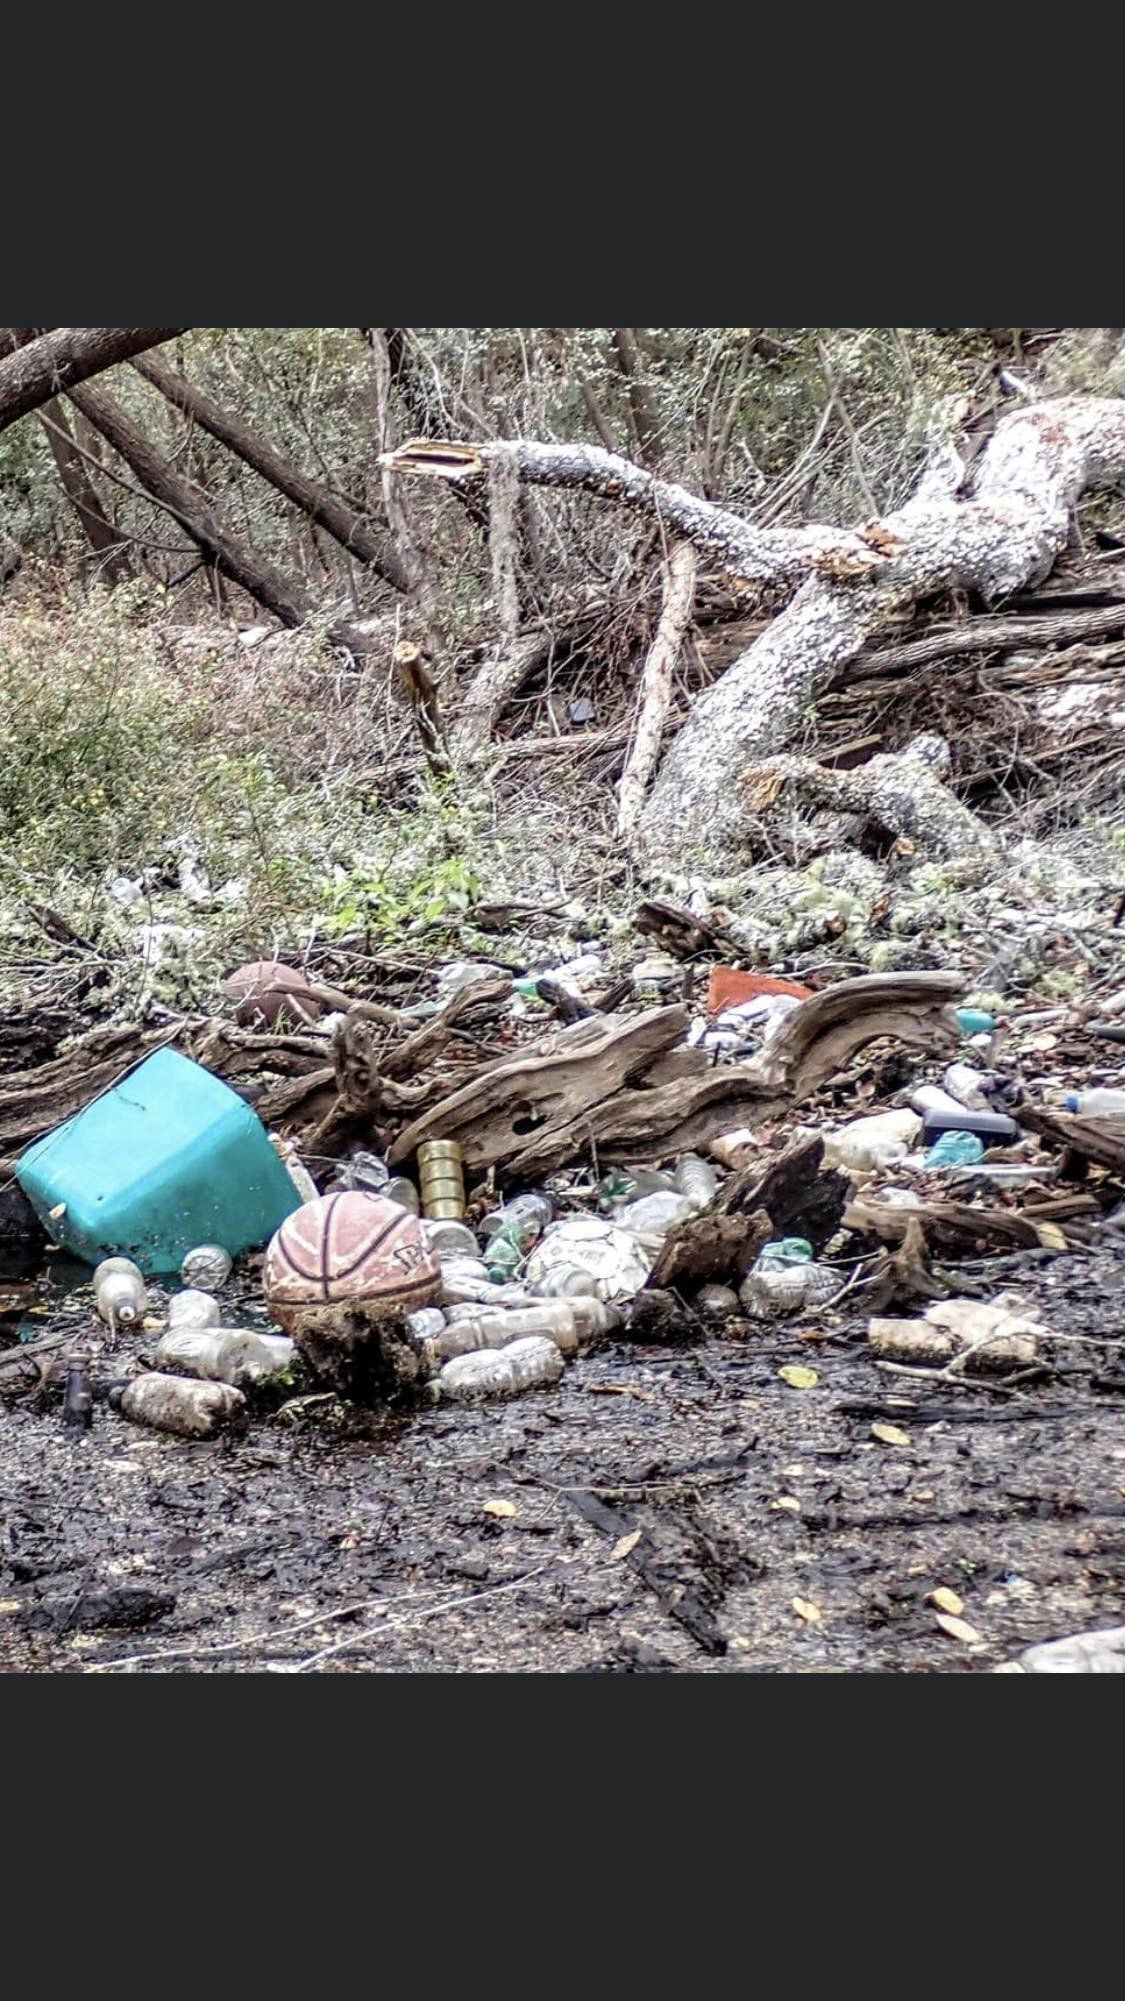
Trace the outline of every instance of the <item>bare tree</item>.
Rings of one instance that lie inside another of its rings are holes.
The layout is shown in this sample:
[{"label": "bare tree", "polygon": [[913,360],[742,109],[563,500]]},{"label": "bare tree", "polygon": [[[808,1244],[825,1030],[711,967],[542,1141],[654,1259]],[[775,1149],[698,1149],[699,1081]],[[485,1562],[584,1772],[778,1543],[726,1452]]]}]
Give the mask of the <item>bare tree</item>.
[{"label": "bare tree", "polygon": [[39,415],[63,486],[78,516],[91,548],[99,559],[98,568],[104,580],[112,583],[124,580],[133,573],[127,544],[106,513],[88,472],[85,459],[72,434],[62,403],[56,397],[40,408]]}]

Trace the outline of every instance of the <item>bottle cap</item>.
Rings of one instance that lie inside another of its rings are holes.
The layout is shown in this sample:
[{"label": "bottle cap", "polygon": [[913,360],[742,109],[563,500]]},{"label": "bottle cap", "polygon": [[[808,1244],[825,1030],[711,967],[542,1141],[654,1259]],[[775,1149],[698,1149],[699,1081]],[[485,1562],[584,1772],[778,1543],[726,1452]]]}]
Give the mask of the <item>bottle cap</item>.
[{"label": "bottle cap", "polygon": [[1079,1111],[1079,1097],[1075,1094],[1071,1093],[1066,1095],[1064,1099],[1065,1108],[1070,1112],[1075,1113]]}]

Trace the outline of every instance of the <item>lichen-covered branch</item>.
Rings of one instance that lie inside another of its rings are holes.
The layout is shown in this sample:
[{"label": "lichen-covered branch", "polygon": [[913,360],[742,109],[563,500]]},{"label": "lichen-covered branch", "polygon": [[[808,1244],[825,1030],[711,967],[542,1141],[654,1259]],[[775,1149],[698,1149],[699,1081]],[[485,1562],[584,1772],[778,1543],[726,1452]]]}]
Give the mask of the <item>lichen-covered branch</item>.
[{"label": "lichen-covered branch", "polygon": [[793,790],[811,806],[862,816],[897,836],[907,838],[930,857],[973,863],[996,860],[1000,850],[996,836],[968,809],[959,802],[945,781],[951,768],[948,745],[937,735],[920,735],[901,752],[877,755],[856,770],[834,771],[807,758],[785,755],[755,764],[741,777],[745,804],[752,810],[765,811],[786,787]]},{"label": "lichen-covered branch", "polygon": [[671,698],[672,677],[692,615],[698,561],[694,544],[682,541],[672,551],[664,568],[664,600],[659,623],[643,669],[638,702],[637,721],[620,786],[617,831],[626,840],[631,837],[642,808],[646,788],[656,765]]},{"label": "lichen-covered branch", "polygon": [[839,576],[866,576],[884,565],[898,546],[881,530],[847,531],[815,524],[791,529],[762,529],[611,452],[581,443],[548,444],[526,441],[471,444],[452,441],[418,440],[382,455],[379,462],[391,473],[442,478],[451,482],[480,479],[498,458],[508,456],[525,484],[581,490],[661,519],[669,531],[694,544],[698,551],[742,584],[773,585],[795,582],[813,571]]},{"label": "lichen-covered branch", "polygon": [[749,764],[784,749],[799,731],[816,699],[894,614],[907,610],[921,597],[957,587],[995,602],[1044,578],[1066,543],[1072,506],[1085,488],[1105,483],[1125,473],[1125,401],[1074,397],[1021,409],[1001,421],[974,469],[966,496],[925,477],[915,498],[880,525],[900,550],[875,573],[845,582],[809,577],[785,611],[697,703],[662,765],[642,818],[640,831],[648,860],[675,867],[737,849],[743,806],[737,775]]}]

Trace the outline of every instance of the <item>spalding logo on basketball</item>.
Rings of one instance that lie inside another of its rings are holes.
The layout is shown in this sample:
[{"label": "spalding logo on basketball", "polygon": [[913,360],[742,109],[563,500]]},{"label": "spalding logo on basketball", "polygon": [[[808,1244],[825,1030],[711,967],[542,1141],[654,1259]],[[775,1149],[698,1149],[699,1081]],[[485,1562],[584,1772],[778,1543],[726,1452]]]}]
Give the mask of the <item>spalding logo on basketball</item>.
[{"label": "spalding logo on basketball", "polygon": [[271,1311],[284,1326],[309,1308],[354,1302],[373,1317],[384,1318],[425,1305],[435,1297],[441,1285],[441,1267],[424,1240],[417,1217],[395,1203],[362,1191],[345,1191],[321,1197],[289,1215],[271,1240],[264,1263],[264,1288]]}]

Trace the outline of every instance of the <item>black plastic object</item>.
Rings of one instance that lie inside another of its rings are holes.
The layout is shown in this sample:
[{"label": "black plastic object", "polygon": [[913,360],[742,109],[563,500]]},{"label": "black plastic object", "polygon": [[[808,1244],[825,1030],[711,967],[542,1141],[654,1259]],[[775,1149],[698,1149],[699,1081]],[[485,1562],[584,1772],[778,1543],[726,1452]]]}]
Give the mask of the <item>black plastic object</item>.
[{"label": "black plastic object", "polygon": [[66,1379],[63,1407],[63,1424],[69,1427],[79,1429],[89,1429],[92,1422],[92,1395],[88,1369],[86,1362],[74,1362],[69,1367]]},{"label": "black plastic object", "polygon": [[1125,1043],[1125,1025],[1113,1024],[1092,1023],[1087,1025],[1090,1034],[1119,1043]]},{"label": "black plastic object", "polygon": [[923,1137],[925,1142],[930,1145],[946,1132],[964,1132],[978,1135],[985,1143],[1014,1142],[1022,1136],[1020,1126],[1012,1119],[1002,1114],[961,1109],[947,1111],[931,1109],[924,1114]]}]

